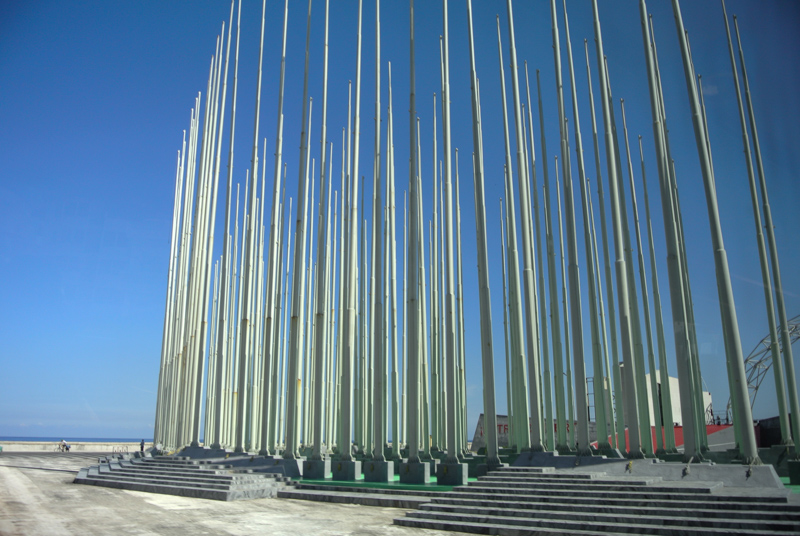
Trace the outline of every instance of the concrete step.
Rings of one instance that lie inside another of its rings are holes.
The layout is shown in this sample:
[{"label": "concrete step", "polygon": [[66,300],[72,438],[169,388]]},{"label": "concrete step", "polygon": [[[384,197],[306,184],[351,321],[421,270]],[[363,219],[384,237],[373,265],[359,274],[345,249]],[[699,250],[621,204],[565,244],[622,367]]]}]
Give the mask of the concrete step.
[{"label": "concrete step", "polygon": [[130,460],[131,462],[146,465],[187,469],[192,470],[197,470],[205,468],[211,468],[224,469],[234,467],[230,464],[216,460],[204,460],[184,461],[158,457],[160,458],[149,458]]},{"label": "concrete step", "polygon": [[707,516],[701,511],[690,509],[667,512],[674,515],[663,515],[659,510],[629,509],[625,511],[603,512],[598,508],[583,511],[575,509],[555,511],[547,508],[532,508],[528,505],[522,508],[511,508],[500,505],[493,508],[429,503],[421,505],[421,511],[436,513],[461,514],[465,517],[461,520],[471,521],[475,516],[486,516],[508,518],[582,521],[587,524],[603,526],[624,520],[625,524],[648,525],[657,525],[665,527],[681,527],[690,526],[700,528],[721,528],[733,530],[762,531],[767,530],[779,534],[789,533],[800,529],[800,523],[793,521],[766,519],[757,512],[753,512],[751,518],[740,518],[713,516]]},{"label": "concrete step", "polygon": [[[589,523],[580,519],[559,519],[523,518],[482,514],[455,514],[417,510],[407,514],[406,518],[417,519],[425,521],[440,522],[444,521],[463,528],[456,529],[466,531],[463,527],[478,525],[485,527],[496,525],[518,529],[514,531],[503,531],[502,534],[536,534],[537,529],[543,528],[560,530],[566,534],[573,534],[579,530],[589,529],[597,531],[671,536],[717,535],[722,536],[775,536],[775,531],[749,528],[723,528],[712,526],[699,526],[694,523],[670,526],[664,524],[646,523],[629,522],[628,520],[617,519],[606,522]],[[479,533],[496,534],[497,532],[485,532],[483,528]],[[798,534],[794,531],[788,531],[781,534]],[[436,528],[434,525],[426,528]]]},{"label": "concrete step", "polygon": [[277,496],[281,498],[296,499],[335,503],[354,504],[369,506],[391,507],[409,509],[414,509],[431,500],[429,496],[416,495],[403,493],[372,493],[382,490],[373,490],[365,491],[358,489],[347,488],[348,491],[341,490],[333,491],[325,489],[312,489],[296,486],[278,489]]},{"label": "concrete step", "polygon": [[738,496],[712,494],[694,495],[690,499],[683,493],[674,493],[648,492],[648,487],[637,493],[629,492],[580,491],[568,490],[525,490],[505,489],[501,487],[491,488],[479,488],[475,486],[453,488],[452,495],[461,498],[466,498],[496,501],[514,501],[521,502],[528,501],[547,502],[551,501],[560,502],[566,499],[589,504],[617,502],[635,505],[647,505],[655,503],[674,504],[680,507],[693,507],[697,505],[704,504],[711,508],[728,508],[727,503],[745,503],[750,507],[764,508],[773,505],[786,507],[786,497],[765,497],[744,495]]},{"label": "concrete step", "polygon": [[289,479],[277,474],[250,470],[246,472],[228,472],[213,470],[186,470],[184,466],[172,467],[162,464],[125,463],[124,465],[114,462],[80,470],[74,482],[82,484],[96,485],[114,488],[220,500],[233,500],[274,497],[278,489],[286,486]]},{"label": "concrete step", "polygon": [[156,482],[165,480],[169,480],[177,482],[196,483],[201,483],[205,482],[214,483],[225,483],[229,485],[233,485],[262,482],[265,479],[273,479],[267,475],[250,475],[246,476],[218,475],[192,476],[178,475],[174,475],[167,473],[161,473],[157,474],[126,470],[122,469],[100,474],[106,474],[130,477]]},{"label": "concrete step", "polygon": [[676,483],[672,485],[661,483],[652,485],[632,483],[633,484],[614,482],[588,485],[552,483],[542,483],[538,484],[521,482],[497,481],[470,482],[466,487],[453,488],[461,492],[466,489],[475,490],[484,490],[488,493],[504,492],[509,493],[525,493],[529,491],[546,491],[556,493],[566,492],[575,493],[610,493],[614,494],[631,493],[662,494],[670,494],[679,493],[683,496],[688,495],[704,495],[722,487],[722,483],[696,483],[699,485],[686,485],[690,483]]},{"label": "concrete step", "polygon": [[[160,473],[167,472],[174,474],[196,475],[199,474],[222,475],[253,474],[264,473],[265,466],[259,466],[252,468],[231,466],[219,467],[215,465],[200,467],[176,467],[160,465],[154,465],[133,461],[127,461],[116,464],[121,468],[134,468],[139,471],[146,472]],[[114,467],[113,463],[109,466]]]},{"label": "concrete step", "polygon": [[197,468],[181,467],[175,467],[149,464],[136,461],[127,461],[108,464],[113,467],[130,468],[134,468],[137,470],[146,471],[163,472],[165,471],[190,475],[195,474],[240,474],[257,473],[263,471],[267,466],[261,465],[246,467],[228,467],[206,466]]},{"label": "concrete step", "polygon": [[[586,495],[579,495],[572,493],[565,493],[557,494],[551,493],[509,494],[500,493],[489,495],[482,493],[465,492],[458,489],[453,493],[447,496],[461,500],[467,499],[491,502],[519,502],[556,503],[573,500],[578,500],[586,504],[609,504],[631,506],[650,506],[655,505],[673,508],[687,508],[687,502],[686,497],[680,496],[666,497],[660,494],[652,496],[641,495],[616,497],[601,493]],[[747,508],[757,508],[761,510],[781,510],[787,507],[786,500],[778,501],[767,498],[761,501],[756,497],[741,496],[735,498],[731,497],[721,499],[713,494],[700,497],[692,497],[691,506],[719,510],[727,510],[738,507]]]},{"label": "concrete step", "polygon": [[77,483],[120,489],[198,498],[227,501],[274,497],[277,493],[277,488],[271,487],[263,487],[246,490],[221,490],[180,486],[165,484],[156,485],[133,482],[124,482],[106,479],[87,478]]},{"label": "concrete step", "polygon": [[503,466],[496,469],[495,472],[516,473],[522,473],[557,474],[555,468],[551,467],[527,467],[507,466]]},{"label": "concrete step", "polygon": [[[615,514],[621,517],[628,515],[681,516],[687,508],[686,501],[659,501],[647,502],[627,500],[612,500],[585,504],[566,499],[556,499],[548,497],[544,500],[528,501],[473,499],[458,497],[449,494],[442,497],[432,497],[429,505],[478,508],[488,511],[495,508],[526,509],[534,512],[540,511],[596,512]],[[751,518],[800,523],[800,511],[787,504],[771,503],[754,505],[746,502],[728,502],[711,505],[693,501],[691,511],[705,517],[718,518],[747,519]]]},{"label": "concrete step", "polygon": [[136,472],[137,474],[158,476],[162,475],[181,476],[189,478],[213,478],[217,477],[224,478],[231,478],[232,475],[223,471],[195,471],[173,470],[165,468],[161,468],[139,467],[127,465],[121,465],[117,466],[110,464],[109,469],[116,472],[117,471]]},{"label": "concrete step", "polygon": [[489,477],[502,478],[510,480],[523,479],[529,480],[554,481],[571,481],[586,482],[609,477],[604,473],[539,473],[517,472],[490,471],[484,476]]},{"label": "concrete step", "polygon": [[127,482],[148,485],[165,485],[180,486],[188,488],[202,488],[220,490],[247,489],[256,488],[265,485],[270,485],[275,481],[269,480],[261,482],[255,482],[238,484],[234,484],[226,482],[204,481],[188,482],[183,480],[179,480],[166,478],[160,479],[144,478],[113,473],[106,473],[94,474],[90,472],[88,476],[99,480],[104,480],[120,482]]},{"label": "concrete step", "polygon": [[301,482],[297,482],[294,487],[297,489],[326,491],[331,492],[349,492],[381,494],[416,496],[429,497],[443,497],[448,493],[443,491],[408,489],[379,488],[352,486],[338,486],[334,484],[314,484]]},{"label": "concrete step", "polygon": [[584,487],[608,484],[621,484],[641,486],[649,485],[663,481],[662,477],[625,477],[627,478],[604,476],[600,476],[588,479],[574,478],[551,478],[550,476],[530,477],[526,475],[504,475],[488,474],[477,478],[478,482],[506,482],[518,484],[523,483],[535,486],[539,484],[564,484],[575,485]]},{"label": "concrete step", "polygon": [[[400,526],[447,531],[452,531],[491,535],[516,536],[562,536],[566,533],[560,528],[535,527],[526,528],[501,524],[452,522],[445,520],[433,520],[410,517],[394,518],[393,523]],[[607,530],[589,530],[585,528],[568,531],[570,535],[579,536],[621,536],[626,533],[612,533]]]}]

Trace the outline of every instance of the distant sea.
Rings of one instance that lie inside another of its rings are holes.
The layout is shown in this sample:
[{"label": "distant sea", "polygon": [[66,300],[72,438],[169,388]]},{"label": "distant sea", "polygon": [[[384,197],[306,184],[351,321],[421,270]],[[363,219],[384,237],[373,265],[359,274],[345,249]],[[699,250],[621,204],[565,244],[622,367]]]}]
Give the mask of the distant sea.
[{"label": "distant sea", "polygon": [[150,443],[154,440],[150,438],[93,438],[71,437],[67,436],[39,437],[13,436],[0,436],[0,441],[36,442],[60,442],[61,440],[65,440],[69,442],[82,442],[105,443],[137,443],[144,439],[146,443]]}]

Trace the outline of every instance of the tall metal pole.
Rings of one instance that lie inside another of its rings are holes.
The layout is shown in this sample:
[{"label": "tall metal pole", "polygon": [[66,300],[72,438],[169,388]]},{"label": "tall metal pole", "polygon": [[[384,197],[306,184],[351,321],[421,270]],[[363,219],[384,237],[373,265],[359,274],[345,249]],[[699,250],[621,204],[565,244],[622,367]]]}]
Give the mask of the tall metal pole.
[{"label": "tall metal pole", "polygon": [[415,125],[416,121],[415,96],[415,45],[414,22],[414,1],[410,0],[410,26],[409,41],[410,51],[409,98],[409,219],[408,270],[408,289],[406,318],[408,334],[408,344],[406,368],[408,379],[407,417],[408,435],[408,464],[419,463],[419,373],[421,346],[419,339],[419,319],[420,313],[419,302],[418,267],[418,195],[416,179],[417,171],[417,149]]},{"label": "tall metal pole", "polygon": [[457,456],[456,391],[456,310],[454,282],[453,217],[451,182],[451,158],[452,152],[450,132],[450,99],[449,76],[449,42],[447,0],[443,0],[443,69],[442,100],[444,163],[444,174],[445,184],[444,188],[446,239],[445,296],[446,300],[445,309],[446,328],[445,337],[447,341],[446,366],[445,378],[448,389],[446,407],[449,418],[447,424],[446,442],[447,454],[444,463],[455,464],[459,462]]},{"label": "tall metal pole", "polygon": [[[422,342],[420,375],[421,403],[421,412],[420,433],[422,440],[422,452],[420,456],[423,461],[431,460],[429,435],[430,431],[429,423],[430,407],[430,393],[428,369],[429,352],[427,343],[428,339],[428,325],[425,286],[426,282],[423,232],[425,228],[421,217],[424,213],[423,206],[423,195],[418,195],[418,229],[420,233],[418,237],[419,292],[420,300],[420,338]],[[421,150],[420,121],[417,117],[417,158],[417,188],[418,192],[422,192],[421,166]]]},{"label": "tall metal pole", "polygon": [[252,300],[251,277],[253,260],[254,236],[252,231],[255,208],[255,184],[258,168],[258,132],[260,113],[260,103],[262,72],[263,45],[265,22],[266,0],[262,0],[262,10],[261,35],[259,49],[259,62],[256,95],[256,107],[253,148],[251,162],[251,179],[253,183],[251,189],[249,202],[251,219],[247,231],[247,244],[246,249],[243,253],[247,261],[245,281],[243,311],[240,327],[240,337],[241,341],[239,349],[238,391],[236,433],[234,450],[241,453],[244,449],[245,419],[245,399],[243,395],[246,385],[247,370],[246,366],[252,328],[249,318]]},{"label": "tall metal pole", "polygon": [[456,211],[456,241],[458,265],[457,282],[457,291],[459,339],[459,370],[458,377],[460,385],[460,395],[459,406],[461,417],[459,435],[460,449],[463,454],[469,454],[466,445],[467,430],[466,413],[467,404],[466,395],[465,356],[464,315],[464,300],[463,289],[461,235],[461,222],[460,195],[458,165],[458,150],[456,147],[456,172],[455,189]]},{"label": "tall metal pole", "polygon": [[[616,436],[618,441],[622,446],[621,450],[625,451],[625,426],[623,397],[621,379],[620,362],[618,352],[617,333],[612,276],[610,265],[609,244],[606,220],[605,206],[596,117],[587,40],[584,39],[588,89],[590,105],[597,186],[600,215],[604,263],[605,282],[609,315],[611,356],[613,360],[613,377],[613,383],[616,395],[615,408]],[[602,303],[602,295],[599,299]],[[605,336],[605,327],[603,331]]]},{"label": "tall metal pole", "polygon": [[[278,196],[280,192],[283,131],[283,103],[286,47],[288,16],[288,0],[286,0],[284,10],[283,39],[279,91],[278,116],[276,131],[275,160],[273,174],[273,195],[267,268],[266,315],[264,329],[263,379],[262,417],[269,423],[276,422],[278,415],[278,357],[273,352],[276,330],[274,323],[276,319],[276,312],[280,307],[280,296],[276,295],[276,288],[280,282],[279,258],[280,254],[278,228],[280,226],[278,204]],[[275,446],[274,426],[264,425],[261,429],[261,455],[268,455]]]},{"label": "tall metal pole", "polygon": [[[651,277],[654,301],[656,331],[659,357],[660,379],[660,406],[662,410],[662,419],[664,427],[665,450],[669,453],[676,452],[674,429],[674,420],[672,410],[671,391],[666,356],[666,352],[661,303],[657,273],[657,268],[653,238],[646,178],[642,147],[642,139],[639,135],[640,156],[642,161],[642,178],[647,225],[648,240],[650,256]],[[660,422],[655,424],[660,427]]]},{"label": "tall metal pole", "polygon": [[470,70],[474,160],[473,164],[473,178],[476,231],[476,239],[478,250],[479,299],[481,316],[481,346],[484,416],[484,429],[486,433],[486,461],[488,468],[499,466],[496,414],[494,359],[494,347],[492,341],[493,328],[492,323],[486,233],[486,226],[482,132],[474,48],[472,12],[472,0],[467,0],[467,9],[469,36]]},{"label": "tall metal pole", "polygon": [[681,254],[677,221],[675,217],[676,206],[669,163],[667,138],[655,61],[655,50],[651,44],[650,29],[647,22],[647,14],[645,2],[640,0],[640,15],[650,91],[651,111],[658,169],[667,252],[667,262],[677,368],[678,372],[682,419],[684,423],[684,458],[687,462],[700,454],[695,431],[692,409],[692,373],[691,346],[688,328],[687,307],[684,289],[685,283],[680,255]]},{"label": "tall metal pole", "polygon": [[524,154],[525,144],[523,133],[524,117],[521,112],[512,1],[506,0],[509,34],[510,65],[512,84],[512,94],[514,110],[517,157],[517,176],[521,199],[520,208],[523,245],[523,270],[525,301],[525,321],[528,361],[528,380],[530,392],[531,444],[532,451],[542,451],[546,448],[542,443],[542,421],[540,401],[539,350],[536,335],[538,316],[534,281],[532,223],[529,204],[525,200],[530,199]]},{"label": "tall metal pole", "polygon": [[749,119],[752,132],[754,150],[764,212],[764,220],[769,248],[775,291],[775,299],[778,311],[778,318],[781,328],[781,339],[788,397],[788,406],[794,434],[800,434],[800,414],[791,340],[785,307],[777,248],[768,196],[763,163],[748,79],[739,31],[737,17],[734,15],[734,24],[736,33]]},{"label": "tall metal pole", "polygon": [[770,336],[770,348],[778,407],[781,432],[781,445],[793,444],[793,440],[789,421],[784,382],[783,366],[781,361],[770,274],[765,242],[761,228],[761,216],[758,201],[758,191],[756,185],[748,132],[735,58],[724,0],[722,0],[722,5],[732,71],[736,93],[743,144],[754,217],[757,242]]},{"label": "tall metal pole", "polygon": [[[654,452],[658,454],[665,453],[662,431],[662,425],[661,408],[656,371],[655,354],[646,277],[638,209],[634,179],[632,171],[631,158],[624,102],[621,105],[627,159],[629,163],[629,180],[635,232],[637,247],[637,252],[645,327],[648,349],[648,365],[650,372],[650,383],[654,421],[652,423],[655,429],[656,444]],[[644,175],[644,162],[642,158],[642,172]]]},{"label": "tall metal pole", "polygon": [[211,275],[213,259],[213,247],[214,225],[216,217],[216,205],[218,197],[219,161],[214,162],[215,148],[220,148],[221,134],[217,127],[217,120],[220,106],[219,99],[219,87],[221,80],[223,38],[225,23],[219,41],[213,78],[213,92],[206,105],[211,111],[207,141],[202,154],[201,177],[205,177],[204,197],[202,205],[201,233],[196,237],[201,239],[199,245],[197,286],[195,288],[195,332],[196,336],[192,342],[189,355],[192,363],[192,371],[190,391],[191,395],[188,406],[189,412],[187,417],[188,433],[193,446],[199,446],[199,437],[202,385],[208,342],[207,336],[211,286]]},{"label": "tall metal pole", "polygon": [[711,163],[706,142],[706,133],[700,114],[700,106],[691,65],[686,37],[678,0],[673,0],[672,4],[682,55],[688,95],[692,112],[692,116],[699,159],[704,182],[714,255],[722,323],[731,365],[733,391],[731,395],[738,399],[741,415],[738,416],[745,425],[742,431],[741,454],[746,464],[760,464],[753,428],[751,427],[752,418],[737,319],[726,254],[724,246],[714,183],[712,178]]},{"label": "tall metal pole", "polygon": [[440,392],[438,388],[443,371],[439,371],[439,363],[442,357],[439,352],[440,346],[440,340],[443,336],[439,329],[441,314],[439,306],[439,293],[440,281],[438,268],[439,264],[439,218],[437,212],[439,191],[438,187],[437,170],[438,157],[437,152],[437,118],[436,93],[433,93],[433,117],[432,121],[433,127],[433,201],[431,257],[431,345],[432,373],[431,382],[436,388],[432,389],[431,395],[432,401],[431,427],[432,445],[431,450],[439,450],[443,447],[442,428],[440,421],[440,416],[443,412],[443,402],[440,398]]},{"label": "tall metal pole", "polygon": [[386,361],[383,352],[383,325],[380,312],[382,308],[382,229],[381,175],[380,133],[381,129],[380,86],[380,0],[376,0],[375,99],[374,134],[375,138],[373,171],[371,264],[370,271],[370,332],[372,339],[371,355],[374,368],[373,416],[374,449],[371,458],[376,461],[384,461],[383,447],[386,440],[382,433],[383,428],[382,423],[384,418],[383,393],[384,370]]},{"label": "tall metal pole", "polygon": [[[515,421],[512,414],[513,406],[512,370],[509,358],[511,351],[509,340],[508,304],[506,288],[507,277],[506,276],[506,244],[504,230],[505,219],[503,215],[502,199],[500,204],[501,238],[501,263],[503,282],[503,316],[506,372],[507,408],[508,438],[508,447],[512,447],[515,443],[513,439],[515,432],[514,425]],[[487,444],[487,454],[488,452],[488,442]]]},{"label": "tall metal pole", "polygon": [[[353,390],[352,386],[353,376],[353,361],[355,354],[356,316],[357,254],[356,247],[350,246],[345,273],[349,280],[346,305],[347,310],[343,334],[344,344],[339,367],[342,371],[341,406],[340,412],[341,424],[340,460],[345,461],[351,461],[352,421],[351,414],[352,410]],[[358,225],[357,203],[358,197],[358,175],[360,128],[360,114],[361,94],[360,90],[361,76],[361,38],[362,0],[359,0],[357,43],[356,90],[355,105],[355,130],[354,134],[352,170],[351,174],[352,180],[350,203],[350,237],[357,237]]]},{"label": "tall metal pole", "polygon": [[[401,356],[402,362],[399,369],[403,371],[402,392],[402,396],[400,406],[402,414],[402,421],[401,436],[403,443],[407,445],[407,387],[408,383],[407,372],[408,355],[407,338],[407,324],[404,318],[403,325]],[[407,302],[406,296],[407,292],[408,248],[408,221],[407,192],[404,190],[404,207],[403,236],[404,240],[403,249],[403,279],[402,290],[403,296],[402,300],[404,313],[406,312]]]},{"label": "tall metal pole", "polygon": [[[318,240],[317,259],[318,275],[321,268],[325,275],[323,279],[318,276],[316,300],[316,319],[314,372],[315,380],[315,386],[313,417],[313,447],[312,460],[322,460],[321,445],[322,447],[323,401],[324,365],[327,353],[327,346],[326,342],[327,334],[326,323],[327,307],[327,276],[329,268],[330,214],[330,186],[332,177],[328,176],[328,182],[326,186],[325,151],[326,140],[328,56],[329,0],[326,0],[323,66],[323,97],[322,108],[320,186],[321,190],[318,226]],[[323,203],[327,203],[327,209],[323,211]],[[332,355],[327,358],[332,360]]]},{"label": "tall metal pole", "polygon": [[[641,449],[646,454],[654,453],[652,436],[650,432],[649,407],[646,390],[644,355],[644,345],[640,321],[637,286],[635,282],[633,257],[623,176],[621,152],[610,80],[607,57],[604,57],[604,68],[608,93],[611,127],[618,180],[620,214],[627,281],[629,286],[628,291],[633,353],[634,379],[636,383],[636,398],[639,422]],[[628,171],[629,175],[633,173],[632,164],[628,164]]]},{"label": "tall metal pole", "polygon": [[568,133],[563,93],[562,73],[555,0],[551,0],[551,16],[559,121],[562,173],[564,178],[565,214],[567,241],[569,287],[570,299],[570,313],[572,328],[572,336],[573,358],[576,398],[578,402],[577,428],[576,432],[578,455],[590,455],[588,421],[588,412],[581,410],[587,399],[586,394],[585,367],[583,352],[583,334],[580,298],[580,281],[577,262],[577,237],[575,229],[574,204],[568,146]]},{"label": "tall metal pole", "polygon": [[[541,314],[536,326],[536,334],[537,344],[541,342],[541,350],[539,364],[539,374],[542,383],[539,404],[542,412],[543,438],[546,450],[553,451],[555,447],[553,409],[552,375],[550,366],[548,338],[546,332],[546,321]],[[528,155],[528,128],[525,121],[526,111],[526,104],[522,103],[521,107],[523,121],[524,159],[528,179],[525,192],[526,198],[521,199],[521,203],[525,203],[531,211],[533,204],[531,198],[531,176],[535,173],[532,169],[535,163],[530,161]],[[541,264],[541,259],[535,259],[536,255],[532,249],[534,257],[531,261],[533,268],[534,290],[534,302],[538,306],[543,304],[538,285],[538,268],[537,264]],[[538,234],[534,234],[533,222],[531,220],[530,231],[537,248],[539,247]],[[532,119],[529,110],[528,117]],[[526,69],[528,62],[524,62]],[[544,287],[540,292],[544,293]]]},{"label": "tall metal pole", "polygon": [[391,312],[391,382],[392,398],[391,402],[392,440],[392,458],[396,460],[400,459],[399,445],[400,441],[400,413],[398,357],[397,302],[396,231],[394,161],[391,68],[391,61],[388,65],[388,122],[387,143],[388,147],[387,160],[387,176],[388,186],[387,201],[388,207],[390,251],[389,255]]},{"label": "tall metal pole", "polygon": [[[233,94],[231,109],[231,123],[226,196],[225,224],[223,242],[223,255],[220,279],[220,302],[218,306],[219,316],[217,323],[217,338],[216,343],[217,359],[215,369],[217,380],[215,386],[215,400],[212,429],[207,432],[206,442],[214,448],[221,448],[221,440],[223,413],[223,380],[223,366],[226,360],[225,356],[226,342],[228,327],[227,318],[228,300],[229,296],[227,291],[230,260],[230,207],[232,188],[233,154],[233,143],[235,131],[235,119],[238,73],[238,58],[240,34],[241,4],[240,0],[237,22],[237,36],[234,71]],[[228,63],[226,58],[225,83],[227,87],[227,67]],[[228,51],[230,48],[230,32],[229,30]],[[233,1],[230,9],[233,11]],[[225,100],[223,96],[223,106]]]},{"label": "tall metal pole", "polygon": [[[598,305],[594,282],[595,278],[593,263],[591,262],[592,252],[590,222],[588,203],[589,192],[587,186],[583,155],[583,148],[578,109],[577,95],[573,59],[566,4],[564,0],[565,32],[570,77],[571,99],[573,104],[574,132],[581,194],[584,229],[584,239],[588,284],[590,334],[592,342],[592,349],[594,376],[594,396],[598,449],[607,449],[611,447],[608,441],[609,434],[605,409],[605,388],[598,322]],[[571,177],[565,176],[565,185],[569,185],[566,191],[568,198],[568,218],[571,211],[574,227],[574,210]],[[584,364],[575,360],[576,386],[580,383],[585,387],[585,381],[580,381],[581,374],[585,378]],[[553,21],[554,37],[557,41],[558,34],[555,10],[555,0],[552,0],[551,5]],[[573,339],[576,332],[582,334],[582,326],[573,324]],[[577,255],[573,263],[577,272]],[[579,278],[576,278],[578,283],[578,301],[579,299]],[[576,288],[571,292],[574,297]],[[568,219],[568,236],[570,235]],[[581,360],[583,359],[581,343]],[[576,359],[579,352],[575,352]]]},{"label": "tall metal pole", "polygon": [[[574,439],[574,420],[571,390],[572,390],[571,375],[567,374],[566,381],[569,393],[565,404],[563,389],[564,382],[563,373],[563,362],[560,316],[556,283],[555,250],[553,232],[553,220],[550,208],[550,193],[549,174],[540,79],[540,73],[537,69],[536,74],[538,109],[539,116],[543,174],[543,193],[545,228],[545,237],[547,260],[548,283],[550,300],[551,333],[553,344],[553,357],[558,378],[556,382],[556,405],[557,411],[566,405],[568,409],[569,424],[564,423],[558,436],[556,448],[559,452],[565,452],[574,446],[574,440],[567,440],[567,433]],[[571,370],[569,351],[569,340],[568,319],[565,314],[564,318],[565,328],[566,362],[567,370]],[[538,222],[538,194],[534,191],[534,209],[537,214]],[[559,390],[562,394],[559,402]],[[562,408],[562,418],[564,417]]]},{"label": "tall metal pole", "polygon": [[[499,15],[497,20],[498,50],[500,68],[502,105],[503,107],[506,177],[505,183],[507,204],[508,235],[509,298],[511,310],[511,327],[512,369],[521,373],[515,375],[516,382],[523,382],[522,388],[514,391],[515,396],[514,405],[515,425],[517,429],[516,437],[520,451],[531,451],[533,447],[529,425],[530,417],[528,400],[529,392],[526,385],[528,374],[522,373],[527,365],[523,343],[523,320],[518,258],[517,253],[516,222],[513,198],[513,183],[511,179],[512,167],[511,160],[504,71],[503,64],[499,20]],[[538,392],[533,406],[538,407]],[[540,435],[538,447],[541,451]],[[530,331],[532,337],[532,325]]]},{"label": "tall metal pole", "polygon": [[628,296],[629,285],[623,248],[624,243],[621,216],[617,171],[612,143],[614,137],[612,132],[607,77],[605,67],[597,0],[592,0],[595,36],[597,47],[597,59],[600,78],[601,98],[605,131],[605,144],[611,202],[612,218],[614,238],[617,291],[623,360],[625,364],[626,391],[624,395],[626,420],[629,430],[629,446],[628,457],[641,459],[644,455],[641,449],[639,422],[633,359],[633,348],[631,332],[630,306]]},{"label": "tall metal pole", "polygon": [[[588,410],[586,407],[586,399],[579,400],[576,408],[576,400],[573,396],[573,384],[570,367],[570,344],[569,339],[570,329],[569,324],[568,303],[569,297],[567,281],[567,274],[565,264],[565,255],[563,226],[561,212],[561,202],[560,185],[558,173],[558,156],[555,156],[557,213],[559,234],[560,250],[562,308],[564,318],[566,353],[568,396],[568,401],[570,413],[570,447],[576,447],[576,434],[575,430],[576,420],[573,412]],[[549,205],[550,200],[548,195],[547,205]],[[549,210],[549,206],[545,207]]]},{"label": "tall metal pole", "polygon": [[299,455],[298,448],[299,405],[297,381],[303,331],[302,321],[305,286],[301,283],[305,266],[306,238],[307,184],[308,179],[307,166],[308,140],[310,125],[309,121],[311,104],[308,98],[308,74],[311,10],[311,0],[308,1],[307,30],[303,91],[303,107],[301,129],[300,160],[298,180],[298,196],[297,219],[295,229],[295,249],[293,262],[291,318],[288,360],[286,446],[282,457],[295,460]]},{"label": "tall metal pole", "polygon": [[[525,61],[525,71],[528,117],[530,136],[529,150],[531,157],[529,194],[532,194],[532,207],[535,218],[534,239],[535,247],[536,269],[538,276],[538,293],[540,330],[542,341],[543,360],[547,361],[550,347],[547,331],[547,308],[545,294],[545,272],[543,265],[542,245],[538,187],[536,176],[536,165],[534,135],[534,128],[532,118],[532,102],[530,96],[530,88],[527,65]],[[555,416],[556,433],[555,450],[561,451],[568,450],[565,411],[563,371],[564,365],[560,337],[555,337],[559,329],[556,318],[550,322],[552,333],[552,356],[554,368]],[[551,303],[554,303],[555,287],[554,275],[550,275],[551,266],[548,262],[548,278]],[[552,433],[553,423],[549,422],[547,426],[548,433]],[[546,167],[546,158],[543,158],[543,166]]]},{"label": "tall metal pole", "polygon": [[[168,404],[166,391],[168,371],[167,367],[169,360],[168,345],[173,318],[173,296],[174,288],[173,283],[176,258],[175,254],[180,228],[181,201],[183,185],[183,177],[181,165],[181,157],[182,151],[178,151],[174,202],[173,211],[173,221],[171,238],[166,301],[162,340],[162,346],[157,393],[156,412],[154,427],[154,445],[162,442],[164,428],[166,424],[163,417],[164,407]],[[185,149],[185,129],[183,145]]]},{"label": "tall metal pole", "polygon": [[[612,448],[618,449],[618,437],[615,432],[614,417],[613,391],[611,387],[611,367],[609,361],[609,355],[605,308],[602,287],[602,283],[599,266],[600,266],[595,219],[591,195],[588,196],[590,226],[591,224],[592,257],[590,261],[593,265],[593,269],[595,274],[595,280],[592,284],[596,287],[596,294],[598,301],[598,314],[600,318],[604,363],[604,376],[608,381],[608,388],[605,393],[606,414],[611,424],[610,434]],[[590,191],[590,182],[587,177],[587,191]],[[621,436],[624,443],[624,430]]]}]

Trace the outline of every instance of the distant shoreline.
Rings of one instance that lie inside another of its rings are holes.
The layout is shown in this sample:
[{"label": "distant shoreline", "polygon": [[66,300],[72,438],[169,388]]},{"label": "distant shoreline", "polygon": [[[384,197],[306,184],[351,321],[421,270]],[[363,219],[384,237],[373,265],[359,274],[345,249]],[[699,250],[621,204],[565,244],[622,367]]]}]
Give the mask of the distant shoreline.
[{"label": "distant shoreline", "polygon": [[[141,440],[132,441],[128,440],[120,440],[100,441],[96,440],[84,441],[72,441],[65,438],[70,448],[70,452],[113,453],[119,453],[132,452],[140,450]],[[9,452],[59,452],[58,447],[62,440],[17,441],[11,441],[0,439],[0,456],[4,453]],[[152,442],[145,441],[145,449],[153,446]]]},{"label": "distant shoreline", "polygon": [[59,442],[63,439],[69,443],[73,442],[90,443],[139,443],[143,438],[146,443],[152,443],[153,437],[125,438],[114,438],[110,437],[100,438],[60,436],[34,437],[35,436],[0,436],[0,444],[12,442],[38,443]]}]

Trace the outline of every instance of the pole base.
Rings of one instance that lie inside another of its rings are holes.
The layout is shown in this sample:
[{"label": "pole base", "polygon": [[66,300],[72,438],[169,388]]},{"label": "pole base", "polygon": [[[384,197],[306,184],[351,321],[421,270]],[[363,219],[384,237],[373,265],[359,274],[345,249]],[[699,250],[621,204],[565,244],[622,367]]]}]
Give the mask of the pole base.
[{"label": "pole base", "polygon": [[407,462],[400,464],[400,469],[399,474],[401,483],[406,484],[426,484],[430,483],[430,466],[429,462]]},{"label": "pole base", "polygon": [[440,463],[438,466],[436,471],[437,483],[441,485],[458,486],[466,485],[468,482],[468,465],[460,463]]}]

